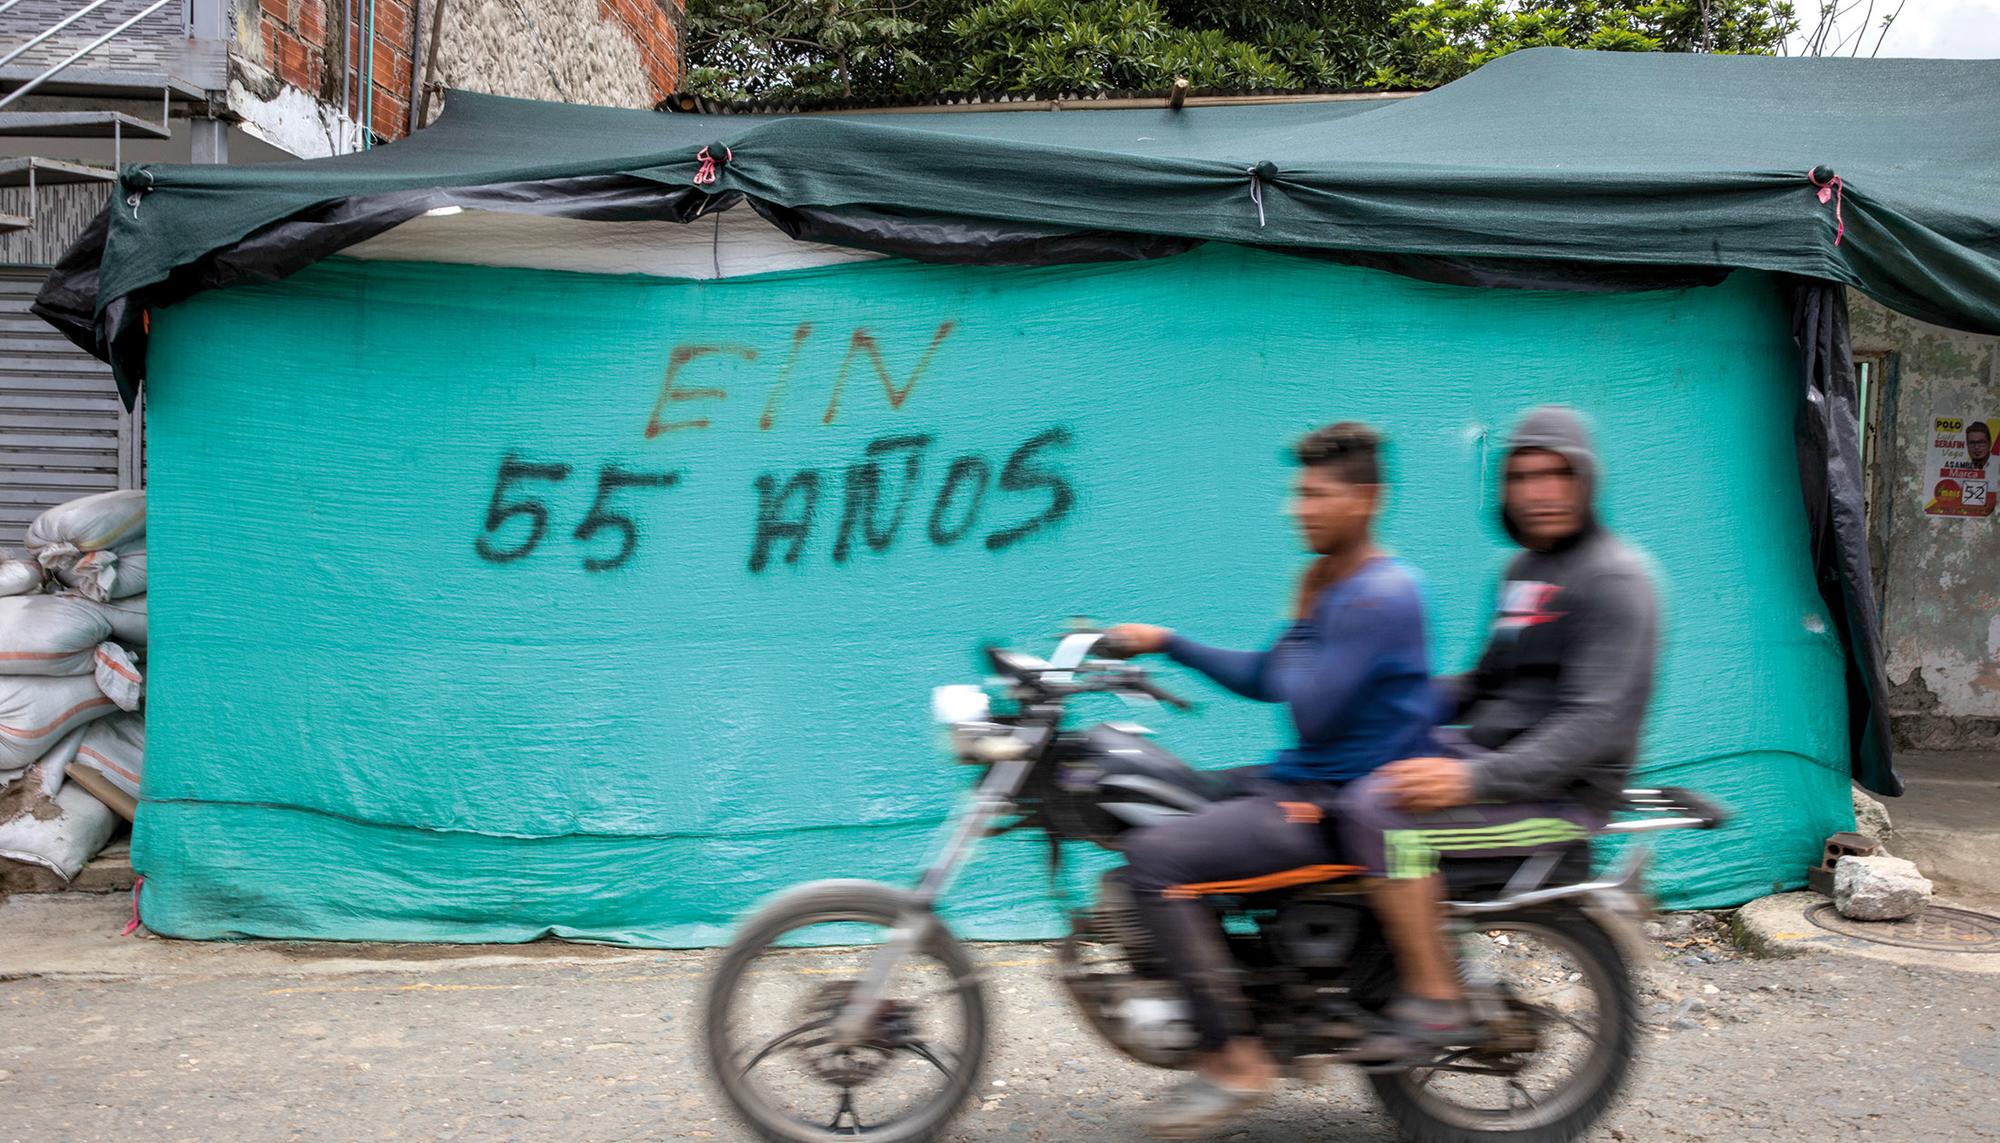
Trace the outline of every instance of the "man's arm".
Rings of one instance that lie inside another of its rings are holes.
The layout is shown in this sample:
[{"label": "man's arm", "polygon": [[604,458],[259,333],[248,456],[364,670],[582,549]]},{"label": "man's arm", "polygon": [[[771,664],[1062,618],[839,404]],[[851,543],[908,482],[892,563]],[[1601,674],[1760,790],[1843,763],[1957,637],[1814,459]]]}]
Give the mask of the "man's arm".
[{"label": "man's arm", "polygon": [[[1461,726],[1478,696],[1492,688],[1496,671],[1497,647],[1489,636],[1473,669],[1452,675],[1442,675],[1433,677],[1433,689],[1437,704],[1436,722],[1442,726]],[[1497,614],[1500,604],[1497,593],[1488,606],[1489,615]],[[1512,579],[1512,563],[1500,582]],[[1489,618],[1489,629],[1494,620]]]},{"label": "man's arm", "polygon": [[1174,661],[1197,670],[1236,694],[1258,701],[1280,701],[1274,696],[1267,694],[1265,686],[1265,668],[1269,653],[1227,650],[1198,643],[1175,633],[1168,638],[1163,650]]},{"label": "man's arm", "polygon": [[1640,571],[1615,571],[1596,578],[1585,597],[1574,601],[1572,644],[1558,681],[1558,706],[1534,726],[1501,749],[1472,759],[1472,793],[1482,801],[1533,801],[1559,796],[1584,766],[1621,754],[1635,744],[1649,694],[1656,650],[1657,605],[1651,584]]},{"label": "man's arm", "polygon": [[1471,670],[1454,675],[1435,676],[1431,682],[1436,704],[1435,720],[1439,726],[1456,726],[1462,724],[1476,698],[1484,689],[1482,683],[1488,673],[1487,663],[1494,652],[1490,645],[1482,654],[1480,662]]}]

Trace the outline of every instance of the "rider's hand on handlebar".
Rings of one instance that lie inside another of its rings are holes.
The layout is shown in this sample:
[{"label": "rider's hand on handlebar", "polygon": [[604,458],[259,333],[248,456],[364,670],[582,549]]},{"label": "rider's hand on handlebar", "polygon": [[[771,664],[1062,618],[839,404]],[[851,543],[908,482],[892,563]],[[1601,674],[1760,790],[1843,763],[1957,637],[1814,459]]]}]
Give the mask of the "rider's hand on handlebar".
[{"label": "rider's hand on handlebar", "polygon": [[1120,624],[1109,629],[1101,645],[1103,651],[1110,656],[1128,658],[1162,651],[1173,634],[1170,628],[1141,624]]}]

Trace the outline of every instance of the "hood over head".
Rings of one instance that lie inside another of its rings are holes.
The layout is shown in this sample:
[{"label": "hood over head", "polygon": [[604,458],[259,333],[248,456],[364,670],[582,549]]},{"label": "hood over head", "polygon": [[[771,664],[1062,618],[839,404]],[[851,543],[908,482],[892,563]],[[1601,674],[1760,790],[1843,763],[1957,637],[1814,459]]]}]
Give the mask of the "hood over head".
[{"label": "hood over head", "polygon": [[[1508,442],[1507,459],[1525,449],[1541,449],[1559,453],[1568,460],[1576,474],[1583,496],[1582,527],[1575,538],[1560,546],[1569,548],[1598,529],[1594,502],[1598,481],[1598,462],[1583,415],[1568,406],[1547,405],[1532,409],[1521,418]],[[1505,477],[1503,460],[1502,487],[1499,506],[1502,524],[1509,537],[1519,544],[1523,539],[1505,510]]]}]

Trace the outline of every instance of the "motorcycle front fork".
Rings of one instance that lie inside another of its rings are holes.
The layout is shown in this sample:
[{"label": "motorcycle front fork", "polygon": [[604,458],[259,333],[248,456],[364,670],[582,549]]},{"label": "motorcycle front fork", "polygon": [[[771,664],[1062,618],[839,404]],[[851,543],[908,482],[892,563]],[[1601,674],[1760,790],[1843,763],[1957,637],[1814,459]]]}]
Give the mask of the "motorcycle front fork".
[{"label": "motorcycle front fork", "polygon": [[1033,762],[1030,758],[996,763],[944,831],[938,852],[922,874],[907,906],[886,940],[870,959],[867,967],[830,1030],[836,1044],[856,1045],[867,1037],[872,1018],[895,971],[937,923],[934,906],[973,852],[994,818],[1007,810]]}]

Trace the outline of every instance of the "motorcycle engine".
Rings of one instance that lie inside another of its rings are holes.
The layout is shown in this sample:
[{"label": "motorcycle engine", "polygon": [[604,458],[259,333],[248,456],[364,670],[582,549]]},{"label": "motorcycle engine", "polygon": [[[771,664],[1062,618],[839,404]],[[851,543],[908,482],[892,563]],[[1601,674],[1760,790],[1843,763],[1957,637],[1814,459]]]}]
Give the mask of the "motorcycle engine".
[{"label": "motorcycle engine", "polygon": [[1110,1014],[1119,1023],[1123,1039],[1134,1049],[1133,1054],[1139,1058],[1176,1058],[1193,1048],[1198,1038],[1187,1003],[1176,986],[1160,981],[1134,981],[1122,987],[1123,998],[1110,1007]]},{"label": "motorcycle engine", "polygon": [[1356,906],[1313,901],[1292,901],[1283,906],[1276,920],[1277,937],[1284,961],[1301,968],[1336,968],[1346,964],[1353,952],[1361,932],[1362,914]]},{"label": "motorcycle engine", "polygon": [[1120,946],[1134,967],[1143,972],[1151,965],[1153,954],[1151,936],[1139,918],[1135,902],[1119,871],[1107,871],[1100,881],[1098,897],[1092,911],[1093,927],[1100,938]]}]

